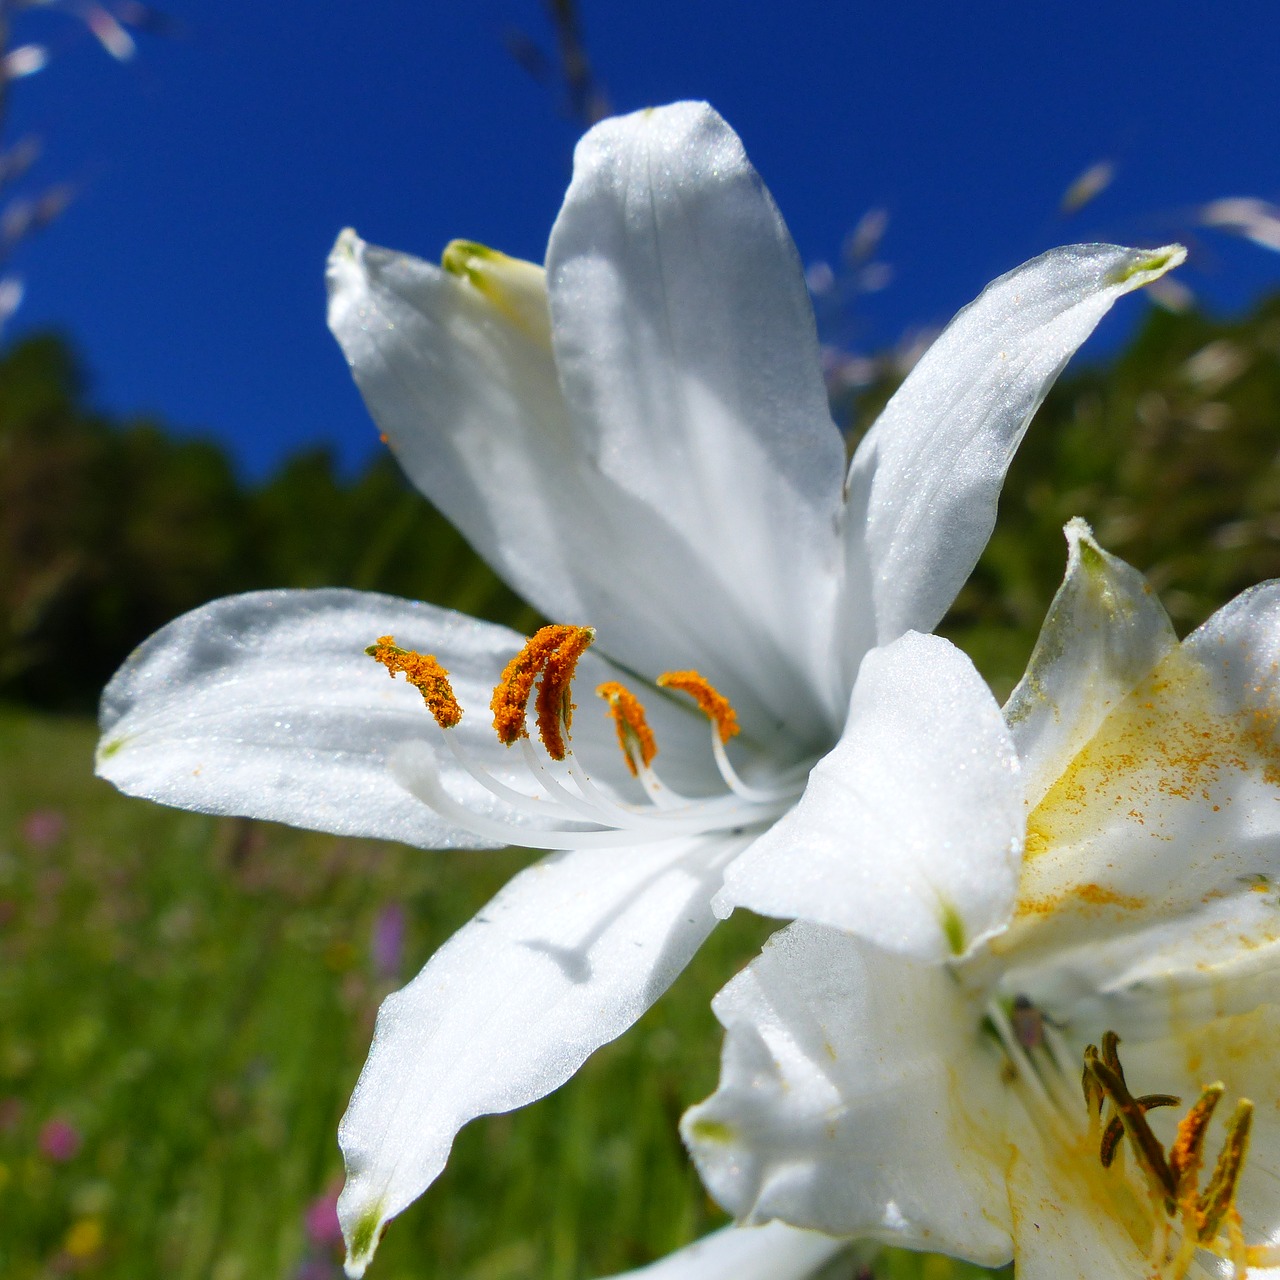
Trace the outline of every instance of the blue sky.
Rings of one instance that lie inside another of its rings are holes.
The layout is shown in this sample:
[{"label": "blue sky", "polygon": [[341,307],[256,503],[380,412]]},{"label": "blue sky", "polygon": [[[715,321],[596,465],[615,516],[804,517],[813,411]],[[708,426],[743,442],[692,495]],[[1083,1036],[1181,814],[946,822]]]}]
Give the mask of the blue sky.
[{"label": "blue sky", "polygon": [[[12,330],[57,326],[74,337],[89,367],[94,401],[115,413],[156,412],[182,431],[212,433],[230,444],[246,474],[261,474],[293,449],[325,441],[355,465],[377,442],[323,321],[322,263],[337,230],[350,223],[366,238],[433,258],[457,235],[539,259],[567,180],[576,127],[502,48],[508,25],[549,40],[539,0],[273,0],[158,0],[185,27],[180,39],[146,40],[133,64],[114,64],[86,39],[70,41],[47,71],[15,86],[9,130],[44,133],[43,177],[79,180],[83,193],[62,220],[21,253],[29,292]],[[589,51],[619,111],[689,96],[709,98],[738,130],[778,200],[806,261],[831,257],[866,208],[884,205],[892,215],[883,253],[896,269],[892,285],[865,304],[868,340],[889,342],[909,325],[941,322],[998,273],[1058,241],[1099,238],[1154,242],[1179,233],[1188,208],[1224,195],[1280,196],[1279,104],[1274,60],[1280,17],[1274,3],[946,3],[785,0],[581,0]],[[1212,235],[1185,280],[1218,309],[1231,309],[1280,284],[1280,255]],[[1105,156],[1118,165],[1116,182],[1073,220],[1055,214],[1064,187],[1086,166]],[[52,16],[29,20],[27,35],[75,31]]]}]

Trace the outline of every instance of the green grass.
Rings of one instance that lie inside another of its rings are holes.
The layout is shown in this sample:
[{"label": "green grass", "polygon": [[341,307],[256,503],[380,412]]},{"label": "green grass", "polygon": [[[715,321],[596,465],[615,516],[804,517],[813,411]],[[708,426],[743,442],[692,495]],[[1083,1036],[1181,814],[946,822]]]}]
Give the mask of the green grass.
[{"label": "green grass", "polygon": [[[91,723],[0,711],[0,1274],[10,1280],[76,1274],[120,1280],[230,1280],[339,1275],[335,1251],[307,1239],[306,1208],[341,1176],[334,1131],[367,1049],[377,1004],[395,983],[375,974],[369,945],[376,914],[389,903],[403,904],[409,922],[403,980],[527,859],[518,853],[438,854],[173,811],[123,797],[90,776]],[[443,1276],[469,1280],[577,1280],[638,1266],[724,1221],[699,1188],[675,1133],[679,1113],[714,1087],[720,1035],[708,1008],[710,996],[757,948],[768,926],[745,917],[718,931],[695,965],[634,1030],[598,1053],[572,1084],[524,1112],[480,1120],[462,1133],[445,1175],[425,1198],[390,1225],[370,1280]],[[61,1162],[41,1153],[40,1132],[53,1119],[66,1119],[83,1139],[78,1153]],[[948,1264],[902,1255],[885,1268],[897,1280],[947,1280]],[[46,808],[65,817],[65,831],[45,847],[30,838],[28,816]]]}]

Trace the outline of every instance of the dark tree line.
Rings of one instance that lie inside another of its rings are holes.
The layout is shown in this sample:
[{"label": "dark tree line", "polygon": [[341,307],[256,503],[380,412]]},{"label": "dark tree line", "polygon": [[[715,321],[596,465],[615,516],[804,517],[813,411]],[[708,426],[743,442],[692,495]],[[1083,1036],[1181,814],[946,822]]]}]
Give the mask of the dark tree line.
[{"label": "dark tree line", "polygon": [[211,442],[176,438],[153,420],[116,422],[86,408],[83,382],[67,343],[48,335],[25,341],[0,358],[0,698],[56,709],[91,710],[105,681],[137,642],[181,612],[220,595],[264,587],[342,585],[452,602],[468,611],[521,625],[525,610],[472,553],[451,526],[408,486],[388,454],[380,456],[354,479],[342,478],[324,449],[297,455],[262,485],[241,484],[224,449]]},{"label": "dark tree line", "polygon": [[[406,484],[390,456],[380,455],[355,478],[342,477],[324,450],[297,455],[263,484],[242,484],[219,445],[172,436],[155,420],[115,421],[90,410],[73,354],[64,340],[49,336],[26,340],[0,357],[0,699],[55,709],[91,710],[103,683],[136,643],[177,614],[220,595],[261,587],[343,585],[432,600],[526,628],[535,618],[478,560],[451,526]],[[1229,324],[1153,310],[1132,342],[1107,363],[1073,372],[1059,384],[1036,419],[1006,484],[996,535],[943,629],[968,649],[1001,692],[1016,680],[1064,564],[1061,525],[1074,514],[1090,520],[1103,544],[1145,570],[1184,631],[1249,584],[1280,575],[1280,298]],[[867,422],[892,388],[872,387],[859,406],[859,422]]]}]

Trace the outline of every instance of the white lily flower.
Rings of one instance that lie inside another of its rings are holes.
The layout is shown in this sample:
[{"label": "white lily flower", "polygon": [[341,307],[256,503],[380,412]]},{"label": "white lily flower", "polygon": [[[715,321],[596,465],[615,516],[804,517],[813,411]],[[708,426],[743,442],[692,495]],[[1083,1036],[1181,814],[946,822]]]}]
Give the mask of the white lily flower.
[{"label": "white lily flower", "polygon": [[[930,632],[964,582],[989,534],[1006,465],[1050,383],[1116,298],[1176,266],[1184,252],[1079,245],[1053,251],[1000,278],[956,318],[903,385],[846,468],[844,443],[827,410],[814,324],[798,256],[777,210],[731,129],[705,104],[681,104],[600,123],[578,144],[574,175],[542,268],[458,241],[438,267],[340,235],[329,263],[329,319],[372,414],[410,476],[506,581],[560,627],[532,639],[431,606],[349,591],[269,592],[216,602],[178,620],[142,646],[105,691],[98,770],[123,790],[180,806],[441,848],[510,844],[561,851],[522,873],[382,1008],[370,1057],[340,1131],[349,1176],[340,1205],[353,1276],[363,1271],[383,1225],[432,1183],[467,1120],[527,1104],[565,1082],[596,1047],[620,1034],[661,994],[711,930],[725,867],[795,804],[810,769],[840,737],[863,656],[910,631]],[[925,956],[968,945],[1001,919],[1011,897],[1020,826],[1016,806],[982,803],[1012,766],[1003,750],[971,756],[974,849],[1003,839],[1008,868],[988,884],[934,879],[918,866],[919,898],[904,902],[896,883],[867,888],[864,927]],[[941,640],[909,635],[859,682],[852,713],[871,717],[908,775],[922,709],[971,726],[983,690],[971,666]],[[614,722],[581,709],[569,728],[574,661],[580,681],[603,687]],[[917,843],[928,845],[941,797],[921,796]],[[525,709],[537,677],[537,732]],[[420,689],[378,671],[365,650]]]},{"label": "white lily flower", "polygon": [[[711,1194],[747,1222],[770,1221],[942,1251],[995,1267],[1016,1258],[1018,1279],[1236,1276],[1280,1265],[1280,582],[1242,594],[1181,643],[1142,576],[1098,547],[1081,521],[1071,523],[1069,566],[1026,673],[1005,710],[1028,815],[1025,859],[1009,924],[963,958],[937,965],[889,952],[822,922],[791,924],[714,1002],[727,1032],[719,1091],[686,1115],[683,1130]],[[854,846],[888,820],[883,798],[863,788],[867,764],[852,757],[844,775],[848,809],[824,814],[829,842],[842,821]],[[838,905],[849,890],[829,859],[830,894]],[[1003,875],[1005,849],[991,847],[991,875]],[[861,866],[848,865],[843,879],[859,884]]]}]

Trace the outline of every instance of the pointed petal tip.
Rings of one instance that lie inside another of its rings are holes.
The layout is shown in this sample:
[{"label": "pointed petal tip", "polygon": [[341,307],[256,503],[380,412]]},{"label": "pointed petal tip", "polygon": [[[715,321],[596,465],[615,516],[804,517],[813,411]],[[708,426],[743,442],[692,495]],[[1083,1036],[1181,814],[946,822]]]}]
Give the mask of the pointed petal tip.
[{"label": "pointed petal tip", "polygon": [[1063,527],[1064,536],[1068,544],[1068,574],[1085,559],[1101,557],[1105,553],[1097,541],[1091,525],[1081,517],[1073,517]]},{"label": "pointed petal tip", "polygon": [[1112,283],[1125,287],[1126,291],[1142,287],[1156,280],[1184,262],[1187,256],[1187,249],[1182,244],[1174,243],[1151,250],[1133,250],[1115,270],[1112,279]]},{"label": "pointed petal tip", "polygon": [[366,244],[352,228],[346,227],[338,235],[326,261],[325,282],[331,301],[342,292],[359,286],[364,279],[363,261]]},{"label": "pointed petal tip", "polygon": [[346,1220],[342,1225],[347,1247],[344,1270],[349,1280],[360,1280],[375,1254],[386,1225],[382,1203],[377,1203],[360,1214],[348,1228]]}]

